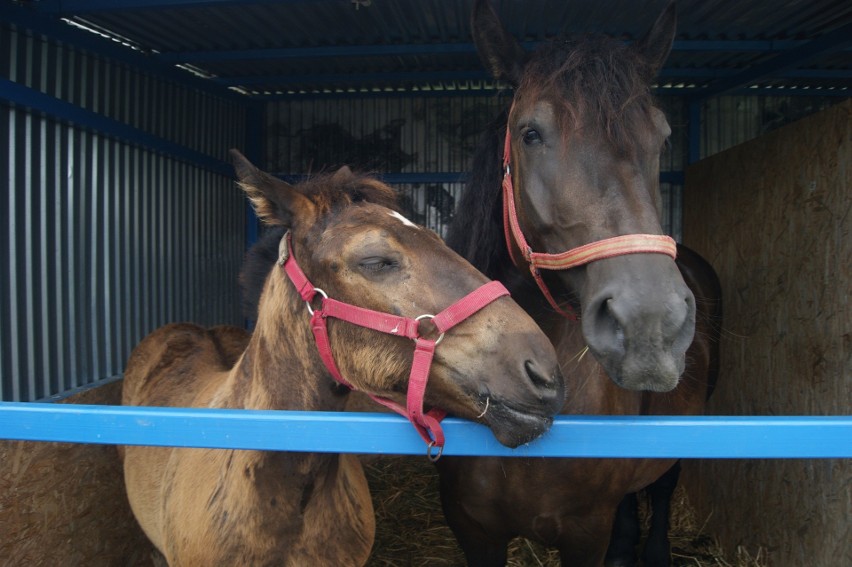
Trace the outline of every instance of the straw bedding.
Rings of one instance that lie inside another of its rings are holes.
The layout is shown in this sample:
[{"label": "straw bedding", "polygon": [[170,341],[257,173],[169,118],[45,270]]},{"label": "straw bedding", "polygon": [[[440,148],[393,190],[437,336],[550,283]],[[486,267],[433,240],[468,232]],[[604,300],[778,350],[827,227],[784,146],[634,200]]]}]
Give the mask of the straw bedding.
[{"label": "straw bedding", "polygon": [[[442,515],[439,498],[437,472],[425,457],[395,457],[365,457],[364,462],[373,497],[377,520],[376,541],[367,567],[439,567],[464,565],[464,558]],[[673,555],[673,567],[766,567],[768,563],[762,553],[752,556],[744,550],[723,550],[711,535],[704,533],[702,524],[695,517],[682,487],[676,491],[672,511],[672,528],[670,533]],[[559,567],[558,553],[522,538],[516,538],[510,546],[508,567]],[[640,499],[640,516],[645,517],[646,504]]]}]

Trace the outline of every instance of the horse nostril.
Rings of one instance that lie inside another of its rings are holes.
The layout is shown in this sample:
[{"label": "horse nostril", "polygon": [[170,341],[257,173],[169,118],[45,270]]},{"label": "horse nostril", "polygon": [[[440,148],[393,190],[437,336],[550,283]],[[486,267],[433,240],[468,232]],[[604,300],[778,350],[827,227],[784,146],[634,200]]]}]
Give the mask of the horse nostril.
[{"label": "horse nostril", "polygon": [[590,310],[589,330],[591,336],[586,338],[593,348],[615,352],[622,351],[624,347],[624,330],[621,323],[621,318],[615,298],[609,297],[600,301],[596,310]]},{"label": "horse nostril", "polygon": [[547,388],[552,387],[552,380],[538,371],[534,362],[530,360],[525,360],[524,366],[528,377],[532,383],[534,385],[539,388]]}]

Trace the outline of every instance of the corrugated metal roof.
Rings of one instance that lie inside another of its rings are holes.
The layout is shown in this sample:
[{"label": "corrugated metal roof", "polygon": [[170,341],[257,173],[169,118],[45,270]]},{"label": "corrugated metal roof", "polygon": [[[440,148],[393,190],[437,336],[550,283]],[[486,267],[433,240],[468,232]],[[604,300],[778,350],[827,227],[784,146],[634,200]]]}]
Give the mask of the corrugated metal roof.
[{"label": "corrugated metal roof", "polygon": [[[469,20],[473,0],[291,0],[287,1],[185,0],[44,0],[23,3],[42,15],[69,20],[119,38],[164,63],[187,65],[209,77],[209,81],[257,96],[276,96],[303,92],[390,89],[491,87],[472,45]],[[700,97],[703,89],[715,94],[745,87],[759,87],[839,90],[852,88],[852,3],[847,0],[679,0],[679,30],[674,50],[661,75],[660,87],[681,88]],[[561,33],[604,32],[630,41],[642,36],[666,2],[637,2],[630,0],[494,0],[494,5],[510,32],[531,46]]]}]

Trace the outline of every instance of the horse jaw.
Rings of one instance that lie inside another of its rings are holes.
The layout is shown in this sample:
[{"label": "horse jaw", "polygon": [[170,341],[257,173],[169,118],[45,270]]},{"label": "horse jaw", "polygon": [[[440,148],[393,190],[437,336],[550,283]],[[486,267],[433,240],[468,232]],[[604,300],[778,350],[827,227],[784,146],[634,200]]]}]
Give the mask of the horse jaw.
[{"label": "horse jaw", "polygon": [[589,292],[582,302],[582,331],[591,352],[616,384],[624,389],[660,392],[671,391],[677,386],[685,368],[686,352],[695,335],[695,299],[671,259],[661,255],[638,254],[598,261],[588,266],[586,288]]}]

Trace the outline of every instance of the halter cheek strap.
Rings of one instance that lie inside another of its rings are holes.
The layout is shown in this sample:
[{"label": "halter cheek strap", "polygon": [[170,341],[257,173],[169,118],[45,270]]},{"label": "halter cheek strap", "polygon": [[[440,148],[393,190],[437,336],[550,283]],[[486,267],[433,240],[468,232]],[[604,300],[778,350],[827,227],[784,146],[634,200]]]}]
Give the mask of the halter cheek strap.
[{"label": "halter cheek strap", "polygon": [[[353,385],[343,377],[336,365],[328,336],[327,319],[333,318],[384,333],[409,338],[415,342],[415,349],[409,378],[406,408],[388,398],[367,394],[376,402],[409,419],[428,446],[428,454],[431,460],[438,460],[446,440],[439,422],[446,416],[446,411],[436,408],[424,412],[424,397],[429,374],[435,350],[447,331],[497,299],[510,294],[501,283],[494,281],[486,283],[436,315],[422,315],[416,318],[408,318],[371,310],[349,304],[330,298],[320,289],[313,286],[294,259],[289,230],[282,239],[279,249],[279,262],[307,305],[311,316],[311,326],[320,355],[327,369],[335,380],[351,389],[355,389]],[[430,318],[439,335],[436,339],[428,339],[420,335],[420,322]],[[311,306],[318,294],[321,298],[320,306],[316,309]],[[437,454],[432,454],[433,447],[437,448]]]},{"label": "halter cheek strap", "polygon": [[564,317],[575,321],[579,318],[570,305],[565,310],[558,305],[541,276],[541,270],[565,270],[584,265],[599,260],[627,254],[646,253],[657,253],[676,258],[676,242],[666,235],[640,234],[630,234],[600,240],[557,254],[534,252],[527,242],[521,229],[516,208],[511,167],[511,142],[510,131],[507,124],[503,155],[503,167],[504,173],[502,183],[504,233],[508,250],[514,264],[520,267],[521,261],[516,255],[513,243],[517,245],[523,260],[528,263],[531,273],[542,293],[553,308]]}]

